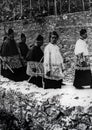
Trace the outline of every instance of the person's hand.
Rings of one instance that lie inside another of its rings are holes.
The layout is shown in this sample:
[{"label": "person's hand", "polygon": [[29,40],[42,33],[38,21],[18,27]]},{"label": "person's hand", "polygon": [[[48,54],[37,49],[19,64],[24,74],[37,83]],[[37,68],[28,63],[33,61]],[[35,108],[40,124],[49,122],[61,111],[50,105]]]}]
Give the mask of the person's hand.
[{"label": "person's hand", "polygon": [[65,70],[65,68],[61,70],[63,71],[62,72],[66,71]]},{"label": "person's hand", "polygon": [[36,68],[32,68],[32,71],[35,72],[36,72]]},{"label": "person's hand", "polygon": [[48,71],[46,74],[46,76],[49,76],[50,78],[51,72],[52,71]]}]

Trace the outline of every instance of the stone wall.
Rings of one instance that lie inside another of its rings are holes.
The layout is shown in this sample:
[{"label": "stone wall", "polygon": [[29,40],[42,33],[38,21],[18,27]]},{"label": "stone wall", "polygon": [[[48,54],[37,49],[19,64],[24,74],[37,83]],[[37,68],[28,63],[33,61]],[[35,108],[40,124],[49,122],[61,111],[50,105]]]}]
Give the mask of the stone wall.
[{"label": "stone wall", "polygon": [[[45,40],[44,41],[46,44],[48,41],[48,37],[49,33],[51,30],[55,30],[59,33],[60,39],[59,43],[63,45],[66,50],[68,49],[66,48],[73,48],[69,46],[72,45],[74,45],[76,40],[78,39],[79,35],[79,30],[82,28],[86,28],[88,32],[88,41],[91,45],[92,39],[91,37],[92,33],[92,13],[90,12],[76,12],[78,13],[64,14],[66,15],[56,16],[51,16],[43,19],[44,23],[41,25],[37,24],[39,23],[32,22],[31,19],[28,23],[28,24],[23,21],[11,22],[7,22],[6,25],[6,29],[7,31],[9,27],[13,27],[15,31],[15,36],[18,41],[20,38],[20,33],[23,32],[26,34],[27,38],[27,44],[31,44],[35,42],[36,37],[39,33],[43,34]],[[2,38],[2,37],[4,34],[3,28],[4,23],[2,24],[1,22],[0,31],[0,43]]]}]

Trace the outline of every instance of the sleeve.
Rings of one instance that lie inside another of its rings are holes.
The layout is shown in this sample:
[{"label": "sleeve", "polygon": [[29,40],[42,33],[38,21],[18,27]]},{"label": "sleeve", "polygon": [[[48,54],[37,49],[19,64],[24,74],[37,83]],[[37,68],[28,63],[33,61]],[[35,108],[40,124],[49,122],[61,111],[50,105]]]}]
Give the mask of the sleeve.
[{"label": "sleeve", "polygon": [[29,50],[27,45],[25,43],[25,52],[23,56],[24,56],[24,58],[25,60],[28,53]]},{"label": "sleeve", "polygon": [[0,47],[0,55],[1,57],[2,49],[2,44]]},{"label": "sleeve", "polygon": [[32,47],[28,52],[26,58],[27,61],[33,61],[34,53],[34,49]]},{"label": "sleeve", "polygon": [[7,56],[8,52],[9,48],[8,50],[8,44],[4,43],[3,43],[1,47],[1,56]]},{"label": "sleeve", "polygon": [[61,64],[61,65],[62,70],[66,69],[65,68],[62,55],[61,54],[59,49],[60,60]]},{"label": "sleeve", "polygon": [[62,63],[63,63],[63,58],[60,51],[59,47],[57,47],[57,52],[58,56],[57,57],[59,62]]},{"label": "sleeve", "polygon": [[44,54],[44,67],[45,75],[49,70],[50,72],[50,52],[48,47],[49,46],[45,47]]},{"label": "sleeve", "polygon": [[76,56],[77,55],[83,53],[84,53],[85,49],[84,43],[81,41],[82,42],[78,41],[76,43],[74,52]]}]

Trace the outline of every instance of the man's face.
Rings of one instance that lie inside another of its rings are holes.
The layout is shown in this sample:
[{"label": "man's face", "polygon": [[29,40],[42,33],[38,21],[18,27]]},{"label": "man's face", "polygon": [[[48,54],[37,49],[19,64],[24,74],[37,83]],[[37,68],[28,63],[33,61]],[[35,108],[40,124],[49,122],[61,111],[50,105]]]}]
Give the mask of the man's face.
[{"label": "man's face", "polygon": [[26,37],[22,37],[21,40],[24,44],[26,41]]},{"label": "man's face", "polygon": [[14,33],[11,33],[9,36],[9,37],[12,41],[14,38]]},{"label": "man's face", "polygon": [[43,40],[38,40],[40,41],[37,41],[38,46],[42,46],[43,44]]},{"label": "man's face", "polygon": [[85,39],[87,38],[87,33],[86,33],[82,35],[82,38]]},{"label": "man's face", "polygon": [[56,44],[58,39],[57,40],[57,36],[52,34],[51,38],[51,42],[52,44]]}]

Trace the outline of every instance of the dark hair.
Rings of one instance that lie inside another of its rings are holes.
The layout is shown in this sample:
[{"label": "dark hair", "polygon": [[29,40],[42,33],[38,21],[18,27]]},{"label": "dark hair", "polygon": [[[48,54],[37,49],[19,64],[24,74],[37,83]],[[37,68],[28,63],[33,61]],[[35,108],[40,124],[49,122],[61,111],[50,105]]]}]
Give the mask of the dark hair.
[{"label": "dark hair", "polygon": [[21,38],[26,37],[24,33],[21,33]]},{"label": "dark hair", "polygon": [[54,35],[55,35],[58,40],[59,36],[57,32],[55,31],[52,32],[50,32],[49,35],[49,42],[51,40],[51,36]]},{"label": "dark hair", "polygon": [[43,40],[43,36],[42,35],[38,35],[36,39],[38,41],[39,41]]},{"label": "dark hair", "polygon": [[4,36],[3,39],[4,42],[7,38],[7,36]]},{"label": "dark hair", "polygon": [[9,28],[8,33],[9,36],[10,34],[14,33],[14,32],[12,28]]},{"label": "dark hair", "polygon": [[80,32],[80,36],[85,35],[83,34],[87,33],[87,30],[85,29],[81,29]]}]

